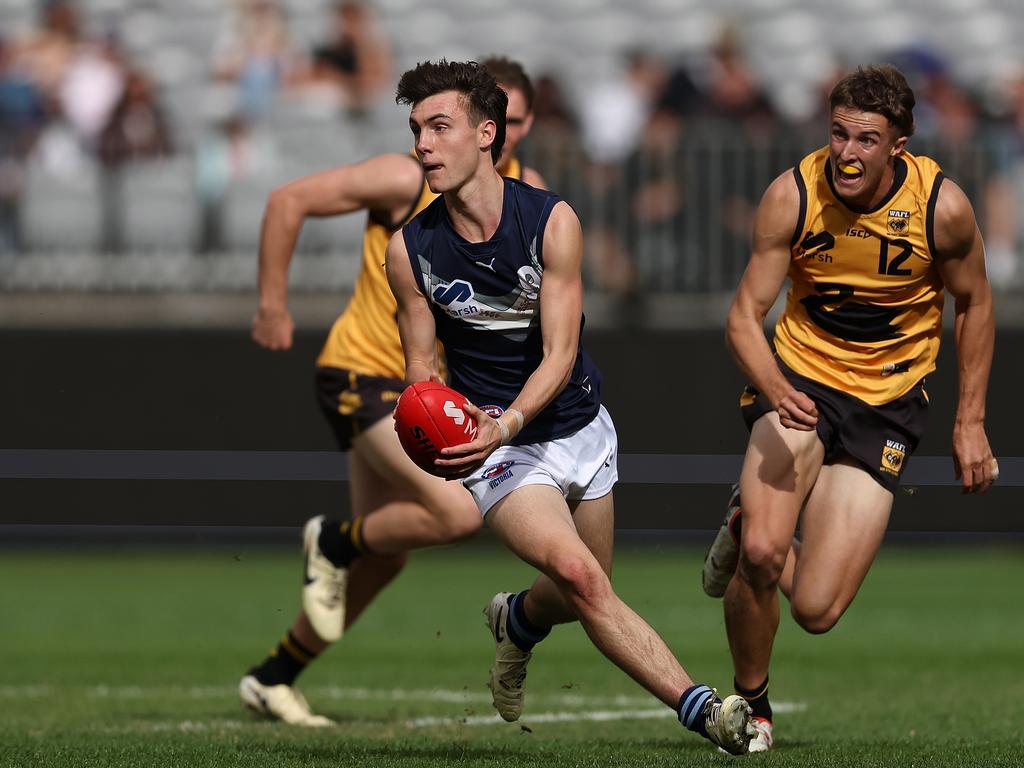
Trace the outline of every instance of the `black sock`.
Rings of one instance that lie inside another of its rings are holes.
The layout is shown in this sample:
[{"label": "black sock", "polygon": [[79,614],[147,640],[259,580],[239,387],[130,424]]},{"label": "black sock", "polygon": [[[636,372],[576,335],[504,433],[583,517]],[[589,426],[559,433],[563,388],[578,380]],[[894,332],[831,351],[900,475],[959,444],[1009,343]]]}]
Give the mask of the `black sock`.
[{"label": "black sock", "polygon": [[766,675],[764,682],[760,685],[752,689],[744,689],[734,680],[734,685],[735,691],[749,703],[753,711],[753,716],[766,719],[772,721],[772,709],[768,698],[769,679]]},{"label": "black sock", "polygon": [[302,671],[317,655],[298,642],[290,630],[260,665],[251,669],[250,673],[263,685],[292,685],[295,679]]},{"label": "black sock", "polygon": [[348,567],[355,558],[369,551],[362,537],[362,526],[364,518],[360,516],[350,521],[324,520],[318,540],[318,544],[325,557],[338,567]]}]

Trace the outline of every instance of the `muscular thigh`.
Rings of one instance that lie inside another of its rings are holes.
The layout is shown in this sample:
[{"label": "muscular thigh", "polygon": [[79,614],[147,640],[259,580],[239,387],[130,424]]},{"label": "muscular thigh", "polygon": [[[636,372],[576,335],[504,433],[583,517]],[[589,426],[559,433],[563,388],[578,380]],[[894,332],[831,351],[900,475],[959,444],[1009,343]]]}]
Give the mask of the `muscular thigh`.
[{"label": "muscular thigh", "polygon": [[794,574],[793,590],[791,598],[794,608],[815,616],[830,611],[840,616],[856,594],[877,552],[885,533],[893,500],[892,494],[852,460],[844,460],[822,468],[801,517],[801,547]]},{"label": "muscular thigh", "polygon": [[740,479],[743,514],[743,539],[745,546],[749,543],[784,551],[788,549],[802,507],[818,477],[825,451],[816,432],[788,429],[782,426],[776,413],[770,412],[758,419],[753,425]]},{"label": "muscular thigh", "polygon": [[468,492],[457,482],[450,482],[422,471],[406,454],[400,443],[391,418],[380,419],[353,440],[350,466],[353,472],[352,482],[362,487],[357,492],[370,506],[368,511],[390,501],[416,501],[432,509],[470,505],[475,506]]},{"label": "muscular thigh", "polygon": [[614,516],[613,493],[609,493],[596,499],[573,502],[570,506],[573,522],[580,538],[598,560],[606,574],[611,575],[614,544]]},{"label": "muscular thigh", "polygon": [[523,485],[496,503],[488,513],[487,520],[489,525],[513,553],[542,572],[546,572],[552,562],[560,555],[581,554],[586,548],[577,531],[570,510],[559,490],[550,485]]}]

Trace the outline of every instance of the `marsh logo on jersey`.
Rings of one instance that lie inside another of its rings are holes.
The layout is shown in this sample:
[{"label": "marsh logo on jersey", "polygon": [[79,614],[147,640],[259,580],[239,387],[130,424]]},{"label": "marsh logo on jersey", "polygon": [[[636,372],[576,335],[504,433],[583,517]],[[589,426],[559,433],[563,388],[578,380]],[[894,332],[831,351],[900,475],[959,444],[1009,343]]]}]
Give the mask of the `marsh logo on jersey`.
[{"label": "marsh logo on jersey", "polygon": [[888,212],[888,219],[887,228],[890,233],[897,235],[904,235],[908,233],[910,212],[908,211],[896,209],[890,209]]},{"label": "marsh logo on jersey", "polygon": [[833,257],[829,252],[836,246],[835,236],[826,230],[818,233],[808,231],[798,247],[797,252],[798,257],[813,259],[822,263],[833,263]]},{"label": "marsh logo on jersey", "polygon": [[904,464],[906,456],[906,446],[898,441],[890,440],[886,440],[886,444],[882,453],[880,466],[880,470],[894,475],[899,476]]},{"label": "marsh logo on jersey", "polygon": [[445,312],[452,317],[460,317],[478,314],[481,310],[472,300],[474,296],[474,290],[471,284],[463,280],[456,280],[447,285],[439,285],[433,290],[432,297],[435,303],[443,307]]}]

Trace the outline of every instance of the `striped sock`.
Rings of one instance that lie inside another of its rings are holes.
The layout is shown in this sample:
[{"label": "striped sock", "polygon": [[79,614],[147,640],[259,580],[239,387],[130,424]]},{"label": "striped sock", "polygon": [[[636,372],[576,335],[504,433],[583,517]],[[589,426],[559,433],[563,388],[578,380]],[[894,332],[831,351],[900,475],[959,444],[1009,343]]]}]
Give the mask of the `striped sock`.
[{"label": "striped sock", "polygon": [[317,655],[301,644],[289,631],[259,666],[252,668],[250,672],[262,685],[292,685],[296,678]]},{"label": "striped sock", "polygon": [[704,713],[708,702],[718,699],[712,689],[706,685],[698,684],[691,687],[684,691],[679,700],[677,711],[680,722],[690,730],[707,738]]},{"label": "striped sock", "polygon": [[324,520],[318,540],[318,545],[321,551],[330,562],[339,567],[348,567],[355,558],[370,551],[362,537],[363,516],[359,516],[350,521]]},{"label": "striped sock", "polygon": [[509,616],[507,627],[509,637],[518,648],[525,652],[530,652],[536,644],[549,635],[550,628],[540,627],[530,622],[525,613],[524,605],[526,596],[529,590],[525,590],[515,595],[510,601]]}]

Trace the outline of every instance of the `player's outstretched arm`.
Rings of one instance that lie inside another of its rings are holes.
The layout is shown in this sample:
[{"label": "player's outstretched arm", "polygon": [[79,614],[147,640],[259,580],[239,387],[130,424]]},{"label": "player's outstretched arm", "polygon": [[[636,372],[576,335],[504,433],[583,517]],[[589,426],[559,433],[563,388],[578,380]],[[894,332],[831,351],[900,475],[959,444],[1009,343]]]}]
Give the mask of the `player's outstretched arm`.
[{"label": "player's outstretched arm", "polygon": [[403,215],[416,200],[422,187],[422,175],[414,159],[408,155],[380,155],[358,164],[343,166],[297,179],[274,190],[269,197],[263,216],[259,249],[259,305],[253,324],[252,337],[256,343],[275,351],[291,348],[294,324],[287,307],[287,289],[288,269],[305,218],[339,215],[362,210],[382,211],[390,218]]},{"label": "player's outstretched arm", "polygon": [[935,212],[934,235],[936,264],[946,288],[955,299],[955,339],[958,353],[959,383],[959,399],[953,434],[953,457],[956,476],[962,479],[964,492],[986,492],[999,473],[984,427],[986,395],[994,345],[994,316],[991,289],[986,275],[984,246],[972,206],[963,191],[951,181],[945,179],[939,191]]},{"label": "player's outstretched arm", "polygon": [[738,365],[749,380],[769,401],[777,411],[784,427],[805,430],[814,429],[817,419],[817,410],[812,400],[805,394],[796,390],[781,373],[764,332],[764,322],[785,281],[791,257],[790,246],[799,213],[799,192],[790,170],[775,179],[762,196],[755,218],[751,258],[740,282],[727,318],[727,343]]},{"label": "player's outstretched arm", "polygon": [[422,292],[411,265],[401,229],[392,236],[386,252],[386,268],[388,281],[398,305],[397,318],[405,360],[407,383],[428,380],[440,381],[438,368],[436,330],[434,319],[427,299]]}]

